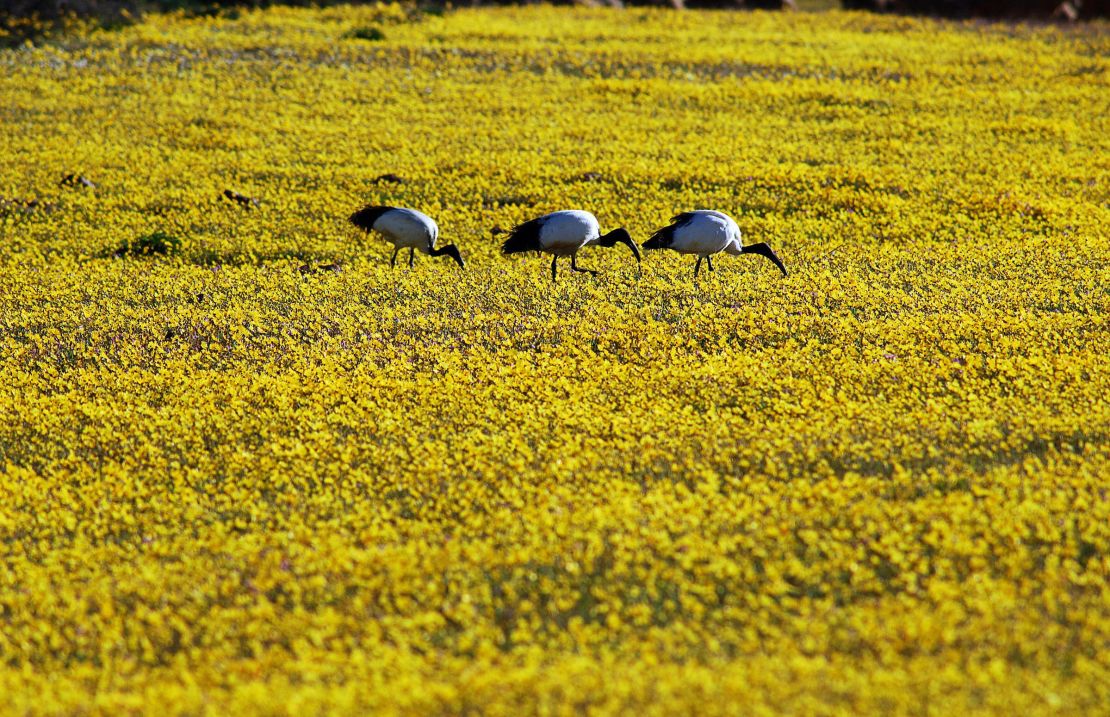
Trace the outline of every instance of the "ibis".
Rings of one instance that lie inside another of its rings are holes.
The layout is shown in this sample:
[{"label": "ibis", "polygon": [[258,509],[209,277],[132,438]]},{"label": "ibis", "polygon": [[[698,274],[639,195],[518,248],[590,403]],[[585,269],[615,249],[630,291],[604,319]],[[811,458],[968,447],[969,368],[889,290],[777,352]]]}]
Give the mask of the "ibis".
[{"label": "ibis", "polygon": [[393,244],[395,248],[389,265],[393,268],[398,254],[404,247],[409,249],[408,267],[412,266],[416,249],[431,256],[449,256],[461,267],[466,266],[458,249],[453,243],[436,249],[439,230],[435,221],[428,216],[416,210],[405,208],[372,205],[364,207],[349,217],[349,222],[368,233],[375,230]]},{"label": "ibis", "polygon": [[547,253],[553,255],[551,267],[552,282],[556,280],[558,259],[569,255],[571,259],[571,271],[597,275],[596,271],[580,267],[576,264],[576,254],[583,247],[596,244],[609,249],[619,242],[628,246],[639,264],[640,254],[637,246],[625,228],[617,228],[601,236],[598,221],[593,214],[580,210],[566,210],[551,213],[518,225],[512,229],[502,247],[503,253],[507,255],[531,251]]},{"label": "ibis", "polygon": [[770,260],[787,276],[787,271],[776,253],[765,242],[744,246],[741,242],[741,232],[736,222],[729,216],[721,212],[708,210],[697,210],[676,215],[670,219],[672,223],[656,231],[643,246],[644,250],[670,249],[683,254],[693,254],[698,256],[693,276],[697,277],[703,259],[707,261],[710,271],[713,271],[712,255],[722,252],[732,255],[760,255]]}]

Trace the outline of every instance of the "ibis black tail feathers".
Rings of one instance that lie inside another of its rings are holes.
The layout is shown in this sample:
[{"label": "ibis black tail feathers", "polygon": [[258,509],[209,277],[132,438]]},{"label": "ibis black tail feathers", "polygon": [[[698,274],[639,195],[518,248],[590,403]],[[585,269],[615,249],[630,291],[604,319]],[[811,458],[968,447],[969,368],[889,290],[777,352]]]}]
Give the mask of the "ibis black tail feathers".
[{"label": "ibis black tail feathers", "polygon": [[664,249],[670,247],[673,243],[676,230],[680,228],[692,220],[697,214],[693,212],[686,212],[675,215],[671,219],[671,224],[656,231],[642,246],[645,250],[651,250]]},{"label": "ibis black tail feathers", "polygon": [[384,214],[395,208],[384,206],[376,206],[370,205],[359,210],[349,217],[348,221],[355,226],[367,232],[371,231],[375,222]]},{"label": "ibis black tail feathers", "polygon": [[653,234],[649,239],[642,244],[642,248],[646,250],[654,250],[663,249],[668,247],[673,243],[674,226],[672,225],[660,229]]},{"label": "ibis black tail feathers", "polygon": [[542,218],[521,223],[512,229],[509,236],[503,244],[502,248],[503,254],[512,254],[533,251],[541,252],[540,232],[542,225]]}]

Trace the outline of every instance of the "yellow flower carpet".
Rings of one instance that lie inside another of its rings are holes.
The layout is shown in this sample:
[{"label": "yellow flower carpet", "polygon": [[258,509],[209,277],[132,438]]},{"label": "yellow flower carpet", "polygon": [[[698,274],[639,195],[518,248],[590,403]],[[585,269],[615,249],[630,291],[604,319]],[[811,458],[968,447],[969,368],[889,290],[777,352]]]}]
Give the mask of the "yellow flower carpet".
[{"label": "yellow flower carpet", "polygon": [[[1110,705],[1110,27],[957,23],[851,13],[740,13],[534,8],[420,13],[397,6],[253,10],[220,17],[152,16],[126,28],[89,29],[0,52],[0,713],[16,715],[388,714],[517,715],[1103,715]],[[711,207],[735,216],[747,242],[769,242],[791,272],[784,278],[767,260],[723,256],[694,283],[692,257],[651,252],[639,272],[626,249],[586,248],[578,259],[600,276],[563,272],[552,285],[546,258],[500,256],[497,229],[568,207],[586,209],[642,242],[679,211]],[[433,216],[469,266],[419,255],[389,270],[390,246],[347,225],[346,216],[366,203],[415,207]],[[228,201],[227,189],[259,202]]]}]

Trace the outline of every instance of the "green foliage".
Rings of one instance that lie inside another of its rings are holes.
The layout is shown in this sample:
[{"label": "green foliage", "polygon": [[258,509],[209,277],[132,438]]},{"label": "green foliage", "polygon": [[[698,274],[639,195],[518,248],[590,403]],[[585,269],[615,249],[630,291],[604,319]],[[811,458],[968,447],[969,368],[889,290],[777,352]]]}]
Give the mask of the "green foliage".
[{"label": "green foliage", "polygon": [[140,257],[163,256],[176,254],[181,246],[181,239],[161,231],[157,231],[150,234],[125,242],[110,254],[116,257]]},{"label": "green foliage", "polygon": [[363,27],[355,28],[343,35],[348,39],[357,39],[371,41],[380,41],[385,39],[385,34],[381,29],[375,26]]}]

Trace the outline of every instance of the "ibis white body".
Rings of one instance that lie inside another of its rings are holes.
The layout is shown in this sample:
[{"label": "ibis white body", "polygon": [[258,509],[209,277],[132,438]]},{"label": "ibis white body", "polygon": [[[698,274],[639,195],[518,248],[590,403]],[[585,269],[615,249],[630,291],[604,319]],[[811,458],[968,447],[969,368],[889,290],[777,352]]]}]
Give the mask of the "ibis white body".
[{"label": "ibis white body", "polygon": [[639,263],[639,250],[626,230],[618,228],[602,236],[598,221],[592,213],[581,210],[563,210],[550,213],[516,226],[502,247],[504,254],[510,254],[535,251],[553,255],[552,266],[552,280],[556,278],[556,264],[559,257],[572,256],[571,271],[597,274],[592,270],[579,268],[576,263],[576,253],[585,246],[596,244],[606,247],[612,247],[618,242],[627,244]]},{"label": "ibis white body", "polygon": [[419,251],[430,256],[450,255],[461,267],[464,265],[456,247],[450,244],[437,251],[436,246],[439,236],[439,227],[431,217],[414,209],[394,207],[368,206],[352,215],[348,221],[367,232],[376,231],[394,246],[395,250],[391,261],[391,267],[395,262],[397,252],[407,247],[410,251],[409,265],[412,266],[413,251]]},{"label": "ibis white body", "polygon": [[539,239],[541,251],[559,256],[567,256],[572,255],[582,248],[597,241],[600,236],[600,228],[596,217],[587,211],[579,210],[566,210],[551,213],[540,218]]},{"label": "ibis white body", "polygon": [[724,252],[733,255],[742,254],[741,233],[740,228],[732,218],[720,212],[709,210],[699,210],[689,213],[692,217],[674,229],[672,242],[667,248],[683,254],[689,254],[705,257]]},{"label": "ibis white body", "polygon": [[377,231],[397,248],[412,248],[427,254],[434,248],[439,236],[439,227],[431,217],[416,210],[405,208],[393,208],[383,213],[373,222],[373,230]]},{"label": "ibis white body", "polygon": [[696,279],[703,259],[713,271],[712,256],[721,253],[732,255],[759,254],[769,259],[786,275],[786,269],[774,251],[765,243],[743,246],[741,239],[741,232],[737,223],[729,215],[713,210],[697,210],[673,216],[671,224],[660,229],[643,245],[646,250],[669,249],[682,254],[694,255],[699,257],[693,273]]}]

